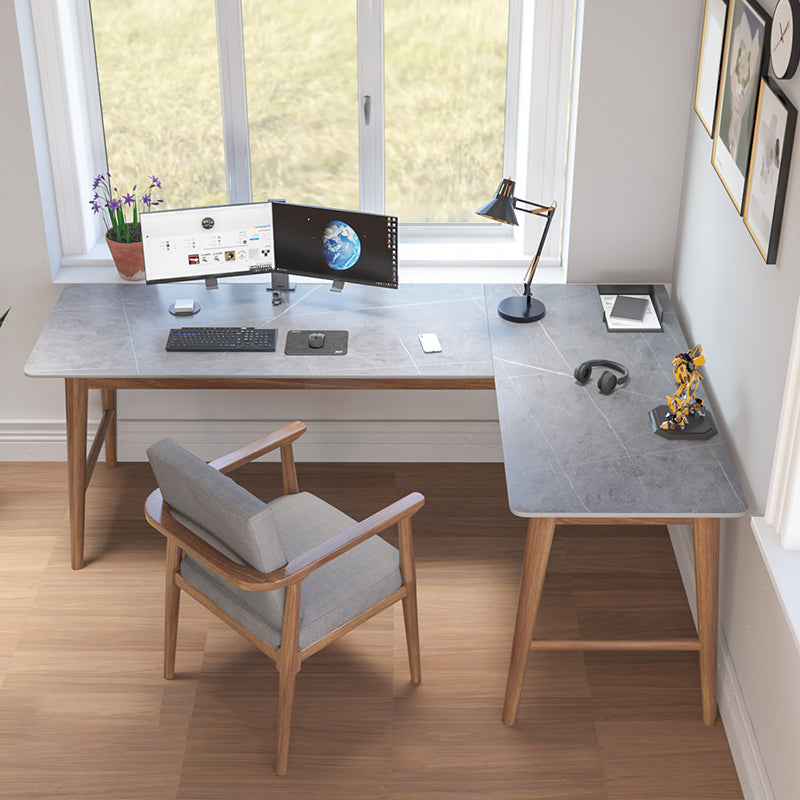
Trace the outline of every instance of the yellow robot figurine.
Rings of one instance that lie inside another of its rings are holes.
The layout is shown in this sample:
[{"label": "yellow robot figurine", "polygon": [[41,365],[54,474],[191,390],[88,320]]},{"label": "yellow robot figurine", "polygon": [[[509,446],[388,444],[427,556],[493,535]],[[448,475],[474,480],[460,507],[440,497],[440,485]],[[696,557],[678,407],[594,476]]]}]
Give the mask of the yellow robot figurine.
[{"label": "yellow robot figurine", "polygon": [[661,424],[661,429],[668,431],[684,430],[691,421],[705,416],[705,409],[702,399],[695,396],[702,380],[702,376],[697,368],[705,363],[701,345],[697,345],[690,351],[678,354],[673,361],[673,372],[677,387],[676,393],[666,398],[668,410],[664,420]]}]

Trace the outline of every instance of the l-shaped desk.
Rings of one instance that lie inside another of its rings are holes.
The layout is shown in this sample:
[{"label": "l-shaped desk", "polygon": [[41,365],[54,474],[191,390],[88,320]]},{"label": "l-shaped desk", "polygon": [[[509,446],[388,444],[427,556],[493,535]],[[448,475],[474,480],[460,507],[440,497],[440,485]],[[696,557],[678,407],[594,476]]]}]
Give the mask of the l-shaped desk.
[{"label": "l-shaped desk", "polygon": [[[121,389],[495,389],[510,511],[529,522],[503,719],[509,726],[515,723],[530,649],[698,650],[703,720],[710,726],[716,718],[717,597],[720,518],[744,515],[747,505],[721,434],[709,440],[669,440],[653,434],[648,412],[674,390],[671,359],[688,348],[664,287],[655,288],[664,313],[661,332],[609,332],[605,326],[596,285],[536,286],[536,296],[544,302],[548,313],[539,323],[521,324],[501,320],[494,308],[517,288],[497,285],[408,285],[396,291],[350,285],[342,294],[332,294],[324,284],[301,284],[274,306],[262,285],[228,283],[213,291],[179,285],[90,285],[66,286],[24,369],[27,376],[65,379],[71,556],[73,570],[83,566],[85,493],[103,443],[109,467],[116,464],[116,390]],[[533,632],[554,530],[558,524],[689,524],[693,525],[699,635],[688,639],[606,640],[534,639]],[[277,350],[270,353],[165,352],[168,329],[183,325],[277,327]],[[284,344],[289,330],[349,330],[347,355],[284,355]],[[609,395],[599,394],[594,381],[579,386],[573,378],[574,367],[590,358],[621,361],[631,372],[630,382]],[[87,456],[88,390],[100,389],[104,413]],[[197,317],[180,319],[167,311],[173,300],[194,295],[202,308]],[[437,333],[442,352],[423,354],[417,334]]]}]

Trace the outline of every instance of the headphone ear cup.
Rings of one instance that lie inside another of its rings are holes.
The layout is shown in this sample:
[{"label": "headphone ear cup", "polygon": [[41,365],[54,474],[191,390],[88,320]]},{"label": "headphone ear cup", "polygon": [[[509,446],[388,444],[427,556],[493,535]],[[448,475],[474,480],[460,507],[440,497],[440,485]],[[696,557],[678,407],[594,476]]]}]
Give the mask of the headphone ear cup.
[{"label": "headphone ear cup", "polygon": [[573,374],[576,381],[581,384],[585,384],[589,379],[591,375],[592,367],[586,362],[585,362],[576,367]]},{"label": "headphone ear cup", "polygon": [[615,374],[605,370],[601,375],[597,383],[600,392],[607,395],[613,392],[617,385],[617,378]]}]

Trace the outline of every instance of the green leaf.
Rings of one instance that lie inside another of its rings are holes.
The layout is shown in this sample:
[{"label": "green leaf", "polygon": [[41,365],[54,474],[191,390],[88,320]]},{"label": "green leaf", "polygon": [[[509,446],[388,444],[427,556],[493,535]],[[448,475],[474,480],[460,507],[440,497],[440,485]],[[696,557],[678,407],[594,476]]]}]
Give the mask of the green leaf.
[{"label": "green leaf", "polygon": [[0,326],[3,326],[2,325],[11,309],[10,310],[10,306],[0,317]]}]

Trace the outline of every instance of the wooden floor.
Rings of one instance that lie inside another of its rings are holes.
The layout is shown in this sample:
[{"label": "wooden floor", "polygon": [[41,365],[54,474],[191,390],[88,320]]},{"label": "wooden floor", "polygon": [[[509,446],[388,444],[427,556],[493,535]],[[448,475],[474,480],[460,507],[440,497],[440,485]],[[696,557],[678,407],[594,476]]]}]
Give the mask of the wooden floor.
[{"label": "wooden floor", "polygon": [[[701,722],[697,654],[532,653],[516,728],[500,722],[526,523],[508,513],[501,465],[298,465],[300,484],[360,518],[409,490],[422,490],[428,501],[415,522],[422,646],[422,685],[410,686],[399,604],[305,662],[298,679],[288,776],[274,775],[277,674],[271,662],[190,599],[183,600],[175,680],[160,677],[164,540],[144,523],[141,504],[154,483],[146,464],[123,464],[113,471],[99,465],[87,498],[87,567],[70,571],[64,464],[4,464],[0,465],[0,795],[4,798],[73,798],[83,800],[330,799],[635,800],[742,798],[722,723],[708,729]],[[692,634],[692,621],[665,528],[584,528],[558,529],[537,627],[537,634],[609,636]],[[280,481],[274,465],[255,465],[245,474],[247,486],[268,497]]]}]

